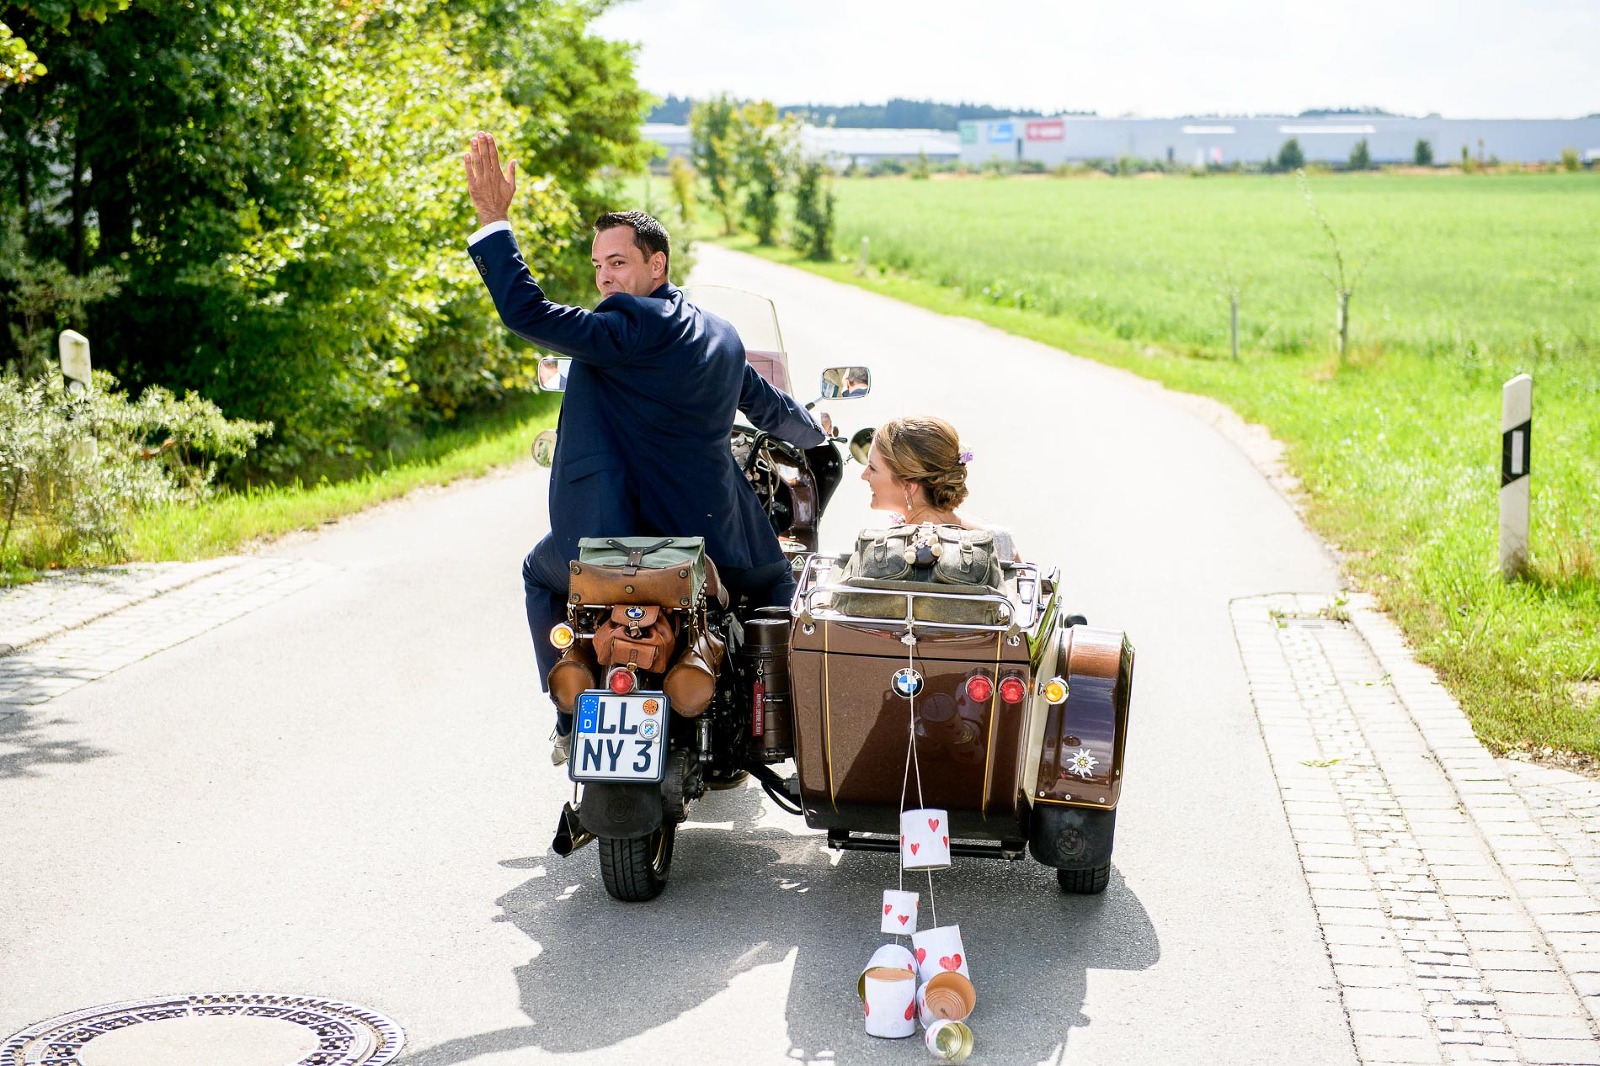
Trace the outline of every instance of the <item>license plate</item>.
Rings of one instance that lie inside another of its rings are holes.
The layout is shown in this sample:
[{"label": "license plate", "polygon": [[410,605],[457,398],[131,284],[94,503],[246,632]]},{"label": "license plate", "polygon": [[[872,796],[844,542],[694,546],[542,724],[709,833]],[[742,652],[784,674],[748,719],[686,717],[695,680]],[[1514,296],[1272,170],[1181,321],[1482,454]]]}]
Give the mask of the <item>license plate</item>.
[{"label": "license plate", "polygon": [[589,690],[580,694],[576,702],[574,727],[569,756],[569,776],[576,781],[617,781],[659,783],[664,777],[665,743],[669,705],[664,693],[639,691],[621,697],[608,690]]}]

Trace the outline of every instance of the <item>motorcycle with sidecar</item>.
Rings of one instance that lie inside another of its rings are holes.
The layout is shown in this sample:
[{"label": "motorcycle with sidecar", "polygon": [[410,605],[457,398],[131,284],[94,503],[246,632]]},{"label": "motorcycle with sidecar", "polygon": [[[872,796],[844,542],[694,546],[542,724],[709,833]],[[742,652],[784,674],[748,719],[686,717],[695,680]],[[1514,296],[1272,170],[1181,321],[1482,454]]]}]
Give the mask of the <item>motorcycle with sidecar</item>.
[{"label": "motorcycle with sidecar", "polygon": [[[596,841],[606,891],[624,902],[653,899],[667,884],[677,827],[704,793],[756,780],[775,804],[821,830],[835,849],[899,851],[899,813],[907,804],[909,761],[917,767],[917,805],[949,811],[952,855],[1019,860],[1028,854],[1055,870],[1067,893],[1098,894],[1108,884],[1130,706],[1134,651],[1123,632],[1093,627],[1067,610],[1058,573],[1027,562],[1003,562],[997,579],[982,585],[857,581],[850,556],[818,552],[818,525],[849,456],[864,464],[872,430],[806,451],[737,425],[729,447],[765,509],[796,574],[797,590],[788,607],[752,607],[729,597],[697,537],[603,537],[586,540],[571,570],[568,618],[549,636],[563,655],[549,678],[552,700],[575,715],[568,767],[576,798],[563,807],[552,847],[562,857]],[[737,290],[701,285],[686,291],[691,302],[734,323],[753,366],[777,387],[791,392],[787,357],[770,300]],[[865,394],[872,387],[866,367],[838,367],[823,371],[818,402]],[[553,443],[548,432],[534,443],[535,458],[547,464]],[[549,358],[540,380],[562,381],[561,360]]]}]

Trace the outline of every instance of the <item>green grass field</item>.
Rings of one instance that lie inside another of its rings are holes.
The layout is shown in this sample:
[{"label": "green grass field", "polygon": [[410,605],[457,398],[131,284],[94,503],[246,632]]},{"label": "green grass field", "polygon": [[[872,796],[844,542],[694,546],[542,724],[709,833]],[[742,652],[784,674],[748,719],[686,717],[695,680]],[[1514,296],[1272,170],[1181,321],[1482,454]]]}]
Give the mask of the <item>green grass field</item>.
[{"label": "green grass field", "polygon": [[[1332,247],[1293,176],[1100,180],[1043,178],[861,179],[838,182],[839,261],[811,269],[942,311],[970,316],[1228,403],[1282,439],[1308,494],[1307,511],[1318,532],[1341,550],[1355,582],[1376,595],[1464,704],[1480,737],[1501,751],[1576,753],[1600,768],[1600,309],[1600,175],[1515,173],[1494,175],[1313,174],[1308,189],[1360,277],[1353,290],[1350,360],[1342,367],[1335,357]],[[1519,371],[1535,377],[1532,567],[1525,579],[1507,585],[1497,575],[1500,385]],[[1241,359],[1229,358],[1229,290],[1241,289]],[[862,237],[868,238],[869,269],[862,275],[857,263]]]}]

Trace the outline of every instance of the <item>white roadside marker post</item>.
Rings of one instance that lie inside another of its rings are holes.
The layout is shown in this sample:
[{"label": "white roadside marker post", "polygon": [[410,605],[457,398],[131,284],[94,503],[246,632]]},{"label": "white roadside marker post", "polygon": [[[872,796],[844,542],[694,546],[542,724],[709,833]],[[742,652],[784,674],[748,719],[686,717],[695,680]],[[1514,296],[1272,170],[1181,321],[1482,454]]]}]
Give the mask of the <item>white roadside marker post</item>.
[{"label": "white roadside marker post", "polygon": [[[81,397],[92,388],[92,369],[89,340],[72,329],[62,331],[58,338],[59,365],[65,382],[69,398]],[[93,460],[97,453],[97,441],[91,436],[84,435],[73,439],[69,446],[69,453],[74,460]]]},{"label": "white roadside marker post", "polygon": [[90,344],[87,338],[73,330],[63,330],[58,339],[59,365],[69,391],[75,392],[92,388]]},{"label": "white roadside marker post", "polygon": [[1503,578],[1509,580],[1521,575],[1527,567],[1529,536],[1532,377],[1523,373],[1504,384],[1502,392],[1502,460],[1500,502],[1500,567]]}]

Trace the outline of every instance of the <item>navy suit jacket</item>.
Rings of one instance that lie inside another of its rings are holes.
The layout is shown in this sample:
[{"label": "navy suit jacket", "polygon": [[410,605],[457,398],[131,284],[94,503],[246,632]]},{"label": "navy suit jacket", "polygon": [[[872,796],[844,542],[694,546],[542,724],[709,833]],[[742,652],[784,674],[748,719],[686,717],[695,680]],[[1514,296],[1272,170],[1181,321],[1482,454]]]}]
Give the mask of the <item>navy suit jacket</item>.
[{"label": "navy suit jacket", "polygon": [[677,288],[664,283],[647,298],[618,293],[601,301],[593,312],[550,302],[532,277],[509,229],[483,236],[469,251],[507,328],[530,342],[573,359],[562,405],[550,484],[551,546],[565,561],[576,558],[579,537],[630,534],[704,536],[710,556],[722,567],[746,569],[784,561],[782,551],[755,494],[733,460],[728,441],[737,411],[742,411],[754,427],[803,448],[819,445],[825,436],[804,407],[768,383],[747,363],[743,344],[731,324],[688,303]]}]

